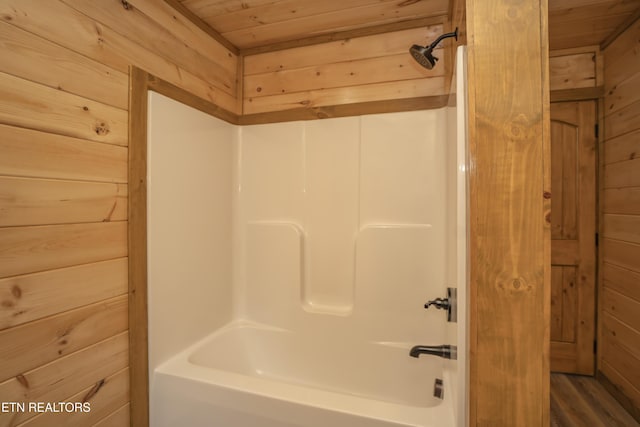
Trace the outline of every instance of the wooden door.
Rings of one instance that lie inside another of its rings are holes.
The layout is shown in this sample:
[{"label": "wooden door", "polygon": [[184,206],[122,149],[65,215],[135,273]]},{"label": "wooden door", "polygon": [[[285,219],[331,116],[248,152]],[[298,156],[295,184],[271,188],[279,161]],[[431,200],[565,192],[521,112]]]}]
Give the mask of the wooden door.
[{"label": "wooden door", "polygon": [[594,375],[595,329],[596,204],[596,101],[555,103],[551,105],[551,297],[551,370],[556,371],[589,375]]}]

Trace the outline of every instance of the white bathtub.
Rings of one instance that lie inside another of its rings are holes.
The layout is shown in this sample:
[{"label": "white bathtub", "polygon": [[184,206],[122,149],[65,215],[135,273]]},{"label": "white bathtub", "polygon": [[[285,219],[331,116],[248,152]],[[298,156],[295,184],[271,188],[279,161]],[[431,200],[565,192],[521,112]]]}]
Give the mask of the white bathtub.
[{"label": "white bathtub", "polygon": [[[347,334],[337,330],[318,339],[317,334],[311,336],[245,321],[236,321],[224,327],[204,340],[158,367],[152,378],[152,426],[221,427],[370,427],[431,426],[454,426],[452,398],[448,392],[452,384],[445,365],[452,362],[432,356],[408,357],[410,343],[381,343],[350,339]],[[435,378],[444,379],[444,399],[433,396]]]},{"label": "white bathtub", "polygon": [[[148,298],[150,409],[151,427],[401,427],[458,427],[466,425],[466,227],[466,174],[464,133],[464,108],[454,108],[241,127],[236,127],[157,95],[150,94],[148,193]],[[447,323],[444,311],[422,308],[425,301],[447,295],[447,287],[458,287],[458,323]],[[409,357],[412,345],[457,345],[459,360],[451,361],[431,356]],[[444,399],[434,397],[434,380],[444,380]],[[463,87],[459,73],[457,87]]]}]

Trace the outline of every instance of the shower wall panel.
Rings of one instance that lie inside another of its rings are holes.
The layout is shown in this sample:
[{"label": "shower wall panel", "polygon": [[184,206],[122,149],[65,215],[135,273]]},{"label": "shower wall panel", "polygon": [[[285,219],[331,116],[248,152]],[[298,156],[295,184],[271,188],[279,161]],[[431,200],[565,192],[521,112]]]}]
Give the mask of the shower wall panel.
[{"label": "shower wall panel", "polygon": [[180,350],[208,334],[214,328],[222,326],[231,319],[232,275],[231,265],[232,213],[231,209],[232,187],[233,147],[236,131],[234,126],[156,93],[149,92],[148,173],[148,249],[149,365],[151,370]]},{"label": "shower wall panel", "polygon": [[445,296],[446,219],[445,113],[444,109],[302,122],[247,126],[240,129],[236,215],[239,244],[237,255],[242,259],[236,271],[236,307],[242,317],[290,329],[304,319],[352,316],[355,324],[378,340],[413,340],[425,321],[439,321],[442,314],[422,309],[425,299]]}]

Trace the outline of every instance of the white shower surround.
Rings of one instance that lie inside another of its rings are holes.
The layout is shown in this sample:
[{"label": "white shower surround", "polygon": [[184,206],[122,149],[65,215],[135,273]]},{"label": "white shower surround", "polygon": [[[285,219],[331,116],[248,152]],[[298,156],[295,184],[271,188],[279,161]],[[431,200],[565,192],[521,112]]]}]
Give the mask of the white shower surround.
[{"label": "white shower surround", "polygon": [[[466,425],[466,376],[465,309],[461,305],[459,323],[446,323],[444,312],[421,308],[425,300],[445,296],[447,286],[457,287],[462,304],[466,297],[466,154],[464,108],[456,108],[240,127],[220,121],[155,93],[150,93],[148,167],[149,335],[151,426],[310,427],[457,426]],[[426,356],[414,360],[407,353],[413,345],[458,344],[458,362]],[[433,397],[434,378],[444,379],[444,400]],[[459,91],[457,105],[464,105],[464,91]],[[457,88],[465,78],[458,70]]]}]

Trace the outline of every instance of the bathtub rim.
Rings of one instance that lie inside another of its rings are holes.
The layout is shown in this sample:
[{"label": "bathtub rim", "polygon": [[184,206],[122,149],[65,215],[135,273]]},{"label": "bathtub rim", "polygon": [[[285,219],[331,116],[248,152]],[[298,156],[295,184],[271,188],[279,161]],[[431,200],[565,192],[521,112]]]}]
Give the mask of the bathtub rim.
[{"label": "bathtub rim", "polygon": [[[289,332],[289,330],[244,319],[235,319],[158,365],[156,369],[150,373],[150,407],[153,414],[155,383],[156,376],[165,375],[205,384],[265,398],[283,401],[289,403],[393,423],[399,423],[415,427],[429,427],[454,426],[456,418],[452,393],[446,392],[441,402],[435,406],[423,407],[411,406],[322,389],[255,376],[251,376],[196,364],[189,360],[192,354],[215,339],[218,335],[238,327],[256,327],[264,329]],[[445,362],[442,373],[444,382],[449,388],[458,386],[450,369]],[[437,420],[437,424],[429,424],[432,419]]]}]

